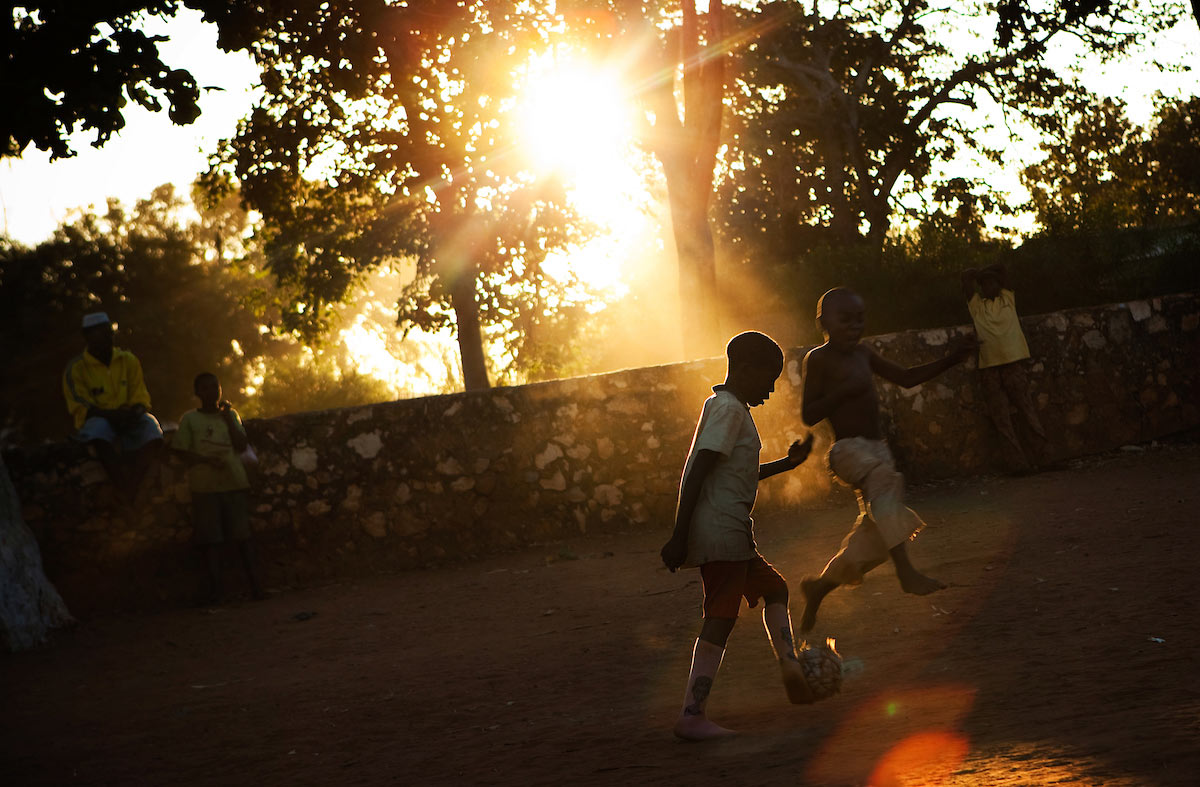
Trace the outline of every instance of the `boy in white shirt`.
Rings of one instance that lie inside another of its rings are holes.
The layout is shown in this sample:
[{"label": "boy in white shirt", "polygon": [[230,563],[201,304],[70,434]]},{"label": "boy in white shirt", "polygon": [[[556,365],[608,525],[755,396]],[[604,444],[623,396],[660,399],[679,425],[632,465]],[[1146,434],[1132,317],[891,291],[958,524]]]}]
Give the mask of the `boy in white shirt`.
[{"label": "boy in white shirt", "polygon": [[757,552],[750,513],[756,497],[758,481],[799,466],[811,451],[812,437],[792,443],[785,458],[759,465],[761,443],[749,409],[766,401],[783,369],[783,353],[777,344],[763,333],[747,332],[733,337],[727,345],[728,372],[725,380],[705,402],[684,469],[673,535],[660,553],[664,563],[672,572],[681,567],[699,567],[704,589],[704,622],[695,646],[683,707],[673,733],[684,740],[705,740],[733,733],[706,719],[705,705],[744,596],[752,609],[762,599],[764,624],[781,667],[788,696],[794,703],[811,701],[793,641],[785,579]]}]

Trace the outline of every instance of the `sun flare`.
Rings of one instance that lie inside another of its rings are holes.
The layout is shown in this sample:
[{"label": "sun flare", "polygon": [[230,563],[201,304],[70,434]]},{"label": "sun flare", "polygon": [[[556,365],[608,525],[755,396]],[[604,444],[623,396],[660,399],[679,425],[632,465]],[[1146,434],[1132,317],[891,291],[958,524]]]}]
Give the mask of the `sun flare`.
[{"label": "sun flare", "polygon": [[529,82],[525,90],[521,114],[526,152],[540,168],[559,170],[569,175],[591,170],[620,158],[629,137],[630,110],[617,77],[579,64],[551,64],[537,61],[531,70]]},{"label": "sun flare", "polygon": [[622,260],[628,255],[621,238],[646,222],[641,206],[646,196],[644,181],[635,164],[633,137],[634,107],[617,74],[581,62],[565,61],[548,56],[532,63],[520,110],[524,152],[536,170],[559,175],[568,185],[568,198],[583,217],[599,225],[602,235],[563,258],[547,262],[572,270],[587,288],[610,292],[620,288]]}]

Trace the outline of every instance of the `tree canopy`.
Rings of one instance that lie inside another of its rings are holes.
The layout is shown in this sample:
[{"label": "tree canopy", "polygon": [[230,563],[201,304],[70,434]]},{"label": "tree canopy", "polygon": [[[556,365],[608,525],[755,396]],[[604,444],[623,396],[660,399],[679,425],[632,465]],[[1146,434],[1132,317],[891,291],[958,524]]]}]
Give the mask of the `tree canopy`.
[{"label": "tree canopy", "polygon": [[200,89],[190,71],[170,66],[161,59],[157,46],[166,38],[147,34],[142,28],[148,16],[170,17],[186,4],[180,0],[86,0],[35,0],[11,6],[12,28],[0,27],[0,94],[4,95],[5,109],[0,115],[0,157],[21,155],[30,145],[50,153],[51,160],[75,155],[67,136],[78,130],[95,131],[94,146],[100,147],[125,126],[124,111],[131,103],[155,112],[165,107],[171,120],[179,125],[193,122],[199,114]]},{"label": "tree canopy", "polygon": [[1186,224],[1200,220],[1200,96],[1184,100],[1170,100],[1160,97],[1150,127],[1143,129],[1130,122],[1121,101],[1109,98],[1096,100],[1074,112],[1064,113],[1062,133],[1040,146],[1045,158],[1025,168],[1022,179],[1031,193],[1030,207],[1043,233],[1061,234],[1102,229],[1139,227],[1144,228]]},{"label": "tree canopy", "polygon": [[[725,237],[741,259],[760,253],[778,261],[821,245],[865,244],[880,250],[897,216],[906,213],[904,197],[936,189],[949,162],[967,152],[999,164],[1006,161],[1004,134],[984,123],[982,109],[1012,128],[1048,135],[1058,128],[1063,106],[1083,106],[1088,96],[1069,73],[1050,67],[1045,55],[1056,42],[1073,43],[1094,57],[1109,59],[1126,51],[1151,31],[1172,24],[1179,16],[1169,8],[1142,10],[1132,1],[1064,6],[1056,12],[1025,13],[1005,28],[1007,6],[935,6],[925,0],[907,0],[900,4],[867,0],[850,4],[806,6],[781,0],[760,5],[741,24],[760,32],[738,57],[726,164],[721,185]],[[957,19],[978,19],[980,30],[1001,29],[996,37],[971,35]],[[952,41],[944,31],[958,29]]]},{"label": "tree canopy", "polygon": [[581,230],[560,182],[534,176],[522,152],[512,112],[529,57],[549,49],[549,21],[529,3],[436,1],[405,5],[366,0],[257,8],[251,3],[232,3],[208,13],[221,27],[224,45],[249,48],[263,70],[263,98],[222,151],[219,164],[239,181],[245,201],[264,216],[266,265],[297,294],[286,327],[304,332],[317,328],[329,310],[365,272],[404,260],[415,261],[417,273],[398,301],[400,324],[430,330],[453,328],[458,337],[467,389],[489,385],[484,343],[487,332],[503,334],[506,326],[548,319],[551,296],[563,287],[547,278],[542,266],[548,254],[581,239]]}]

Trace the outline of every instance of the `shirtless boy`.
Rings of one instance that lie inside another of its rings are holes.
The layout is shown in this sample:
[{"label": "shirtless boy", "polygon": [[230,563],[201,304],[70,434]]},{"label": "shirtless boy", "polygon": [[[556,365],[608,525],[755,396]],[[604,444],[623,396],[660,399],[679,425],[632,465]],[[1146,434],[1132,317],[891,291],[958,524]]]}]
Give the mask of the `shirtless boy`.
[{"label": "shirtless boy", "polygon": [[891,557],[903,591],[922,596],[944,588],[944,584],[915,570],[904,545],[925,525],[917,514],[903,504],[904,480],[881,433],[874,376],[908,389],[925,382],[965,360],[973,352],[974,342],[957,343],[943,359],[907,369],[876,354],[869,346],[861,343],[865,322],[865,301],[851,289],[839,287],[826,292],[817,303],[817,318],[827,340],[807,354],[803,363],[803,419],[810,427],[828,418],[836,438],[828,454],[829,467],[839,480],[857,490],[859,514],[853,528],[819,577],[801,580],[805,606],[799,630],[806,633],[814,627],[819,606],[826,595],[840,585],[860,585],[865,574]]}]

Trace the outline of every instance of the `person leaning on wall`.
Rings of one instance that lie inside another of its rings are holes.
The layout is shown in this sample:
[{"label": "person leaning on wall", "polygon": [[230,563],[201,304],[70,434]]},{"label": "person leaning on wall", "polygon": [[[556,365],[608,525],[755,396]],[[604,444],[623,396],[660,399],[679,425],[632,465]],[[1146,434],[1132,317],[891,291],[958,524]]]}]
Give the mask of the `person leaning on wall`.
[{"label": "person leaning on wall", "polygon": [[[1050,444],[1031,397],[1031,388],[1027,372],[1031,354],[1016,310],[1015,295],[1008,283],[1007,271],[1001,263],[978,270],[969,268],[962,272],[962,290],[979,342],[978,373],[989,415],[1001,437],[1005,463],[1010,471],[1019,474],[1051,466]],[[1030,446],[1024,446],[1014,427],[1012,412],[1015,408],[1030,435]]]}]

